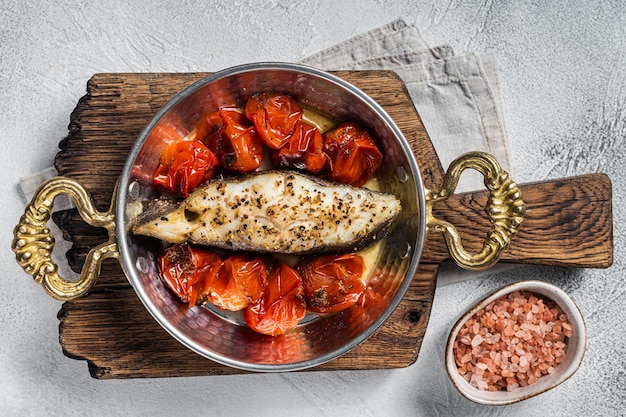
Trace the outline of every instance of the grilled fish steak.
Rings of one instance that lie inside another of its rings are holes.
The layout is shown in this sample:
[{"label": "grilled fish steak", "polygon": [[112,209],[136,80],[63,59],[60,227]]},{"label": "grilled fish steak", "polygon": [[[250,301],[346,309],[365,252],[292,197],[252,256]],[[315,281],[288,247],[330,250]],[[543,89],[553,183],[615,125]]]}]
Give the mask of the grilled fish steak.
[{"label": "grilled fish steak", "polygon": [[394,195],[327,181],[291,171],[264,171],[244,176],[224,179],[213,179],[194,191],[182,202],[158,200],[146,206],[136,219],[133,229],[134,234],[150,236],[172,243],[185,242],[229,249],[302,255],[314,253],[358,250],[386,236],[393,221],[401,211],[401,203]]}]

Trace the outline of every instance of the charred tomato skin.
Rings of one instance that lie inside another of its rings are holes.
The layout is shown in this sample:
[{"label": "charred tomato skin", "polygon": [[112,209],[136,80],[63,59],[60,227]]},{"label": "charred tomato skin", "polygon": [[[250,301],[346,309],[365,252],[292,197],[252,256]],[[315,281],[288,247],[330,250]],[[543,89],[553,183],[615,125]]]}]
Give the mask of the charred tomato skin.
[{"label": "charred tomato skin", "polygon": [[267,284],[266,269],[265,262],[259,257],[252,257],[241,254],[233,254],[223,260],[221,268],[214,278],[213,282],[207,285],[207,300],[221,309],[232,311],[236,311],[243,310],[251,304],[259,301],[263,295]]},{"label": "charred tomato skin", "polygon": [[247,307],[244,313],[244,318],[249,327],[259,333],[274,336],[280,335],[296,327],[306,314],[307,306],[303,294],[302,279],[297,271],[284,263],[280,263],[268,279],[266,290],[262,298],[258,302]]},{"label": "charred tomato skin", "polygon": [[365,284],[363,280],[364,263],[362,256],[352,253],[338,255],[334,254],[323,255],[310,259],[304,260],[297,268],[303,278],[304,296],[308,304],[309,311],[322,314],[339,312],[355,304],[362,296],[365,291]]},{"label": "charred tomato skin", "polygon": [[221,259],[217,254],[207,249],[193,246],[187,243],[179,243],[162,250],[157,259],[158,268],[161,279],[166,285],[181,301],[188,303],[190,307],[202,302],[206,299],[207,284],[213,280],[221,267]]},{"label": "charred tomato skin", "polygon": [[153,185],[158,188],[172,192],[182,197],[187,197],[190,192],[201,184],[211,179],[218,165],[218,160],[215,154],[201,142],[197,140],[183,140],[170,143],[165,149],[161,156],[159,165],[153,176]]},{"label": "charred tomato skin", "polygon": [[235,109],[221,109],[206,117],[201,129],[203,141],[210,150],[214,152],[224,170],[240,173],[248,173],[257,169],[262,162],[264,151],[264,146],[254,127],[242,113]]},{"label": "charred tomato skin", "polygon": [[294,132],[297,122],[301,120],[304,112],[301,106],[291,97],[287,95],[273,92],[263,92],[252,94],[247,101],[245,108],[245,114],[248,119],[253,122],[260,137],[266,145],[271,149],[278,149],[285,145]]},{"label": "charred tomato skin", "polygon": [[331,180],[355,186],[360,186],[370,179],[381,164],[383,157],[382,153],[368,132],[355,123],[348,122],[341,124],[325,133],[323,137],[323,147],[328,159]]},{"label": "charred tomato skin", "polygon": [[272,151],[272,156],[274,164],[279,168],[294,169],[315,174],[319,173],[325,166],[327,162],[327,157],[323,150],[323,138],[318,128],[303,121],[298,121],[294,128],[294,132],[281,149],[276,149]]}]

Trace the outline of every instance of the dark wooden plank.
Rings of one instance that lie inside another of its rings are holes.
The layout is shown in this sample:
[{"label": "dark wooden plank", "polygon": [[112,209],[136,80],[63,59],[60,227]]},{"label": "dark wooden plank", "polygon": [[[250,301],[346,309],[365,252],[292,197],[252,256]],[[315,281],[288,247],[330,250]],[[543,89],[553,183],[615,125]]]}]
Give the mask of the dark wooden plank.
[{"label": "dark wooden plank", "polygon": [[[537,183],[520,185],[520,189],[527,208],[521,229],[513,238],[509,247],[503,254],[500,261],[507,262],[573,267],[602,268],[609,267],[613,261],[612,189],[610,180],[605,174],[590,174],[580,176]],[[466,249],[476,253],[480,250],[490,225],[484,210],[487,199],[487,192],[477,192],[453,196],[449,199],[435,206],[434,215],[450,222],[458,227],[463,238]],[[439,263],[449,258],[445,243],[440,236],[429,236],[423,257],[425,261]]]}]

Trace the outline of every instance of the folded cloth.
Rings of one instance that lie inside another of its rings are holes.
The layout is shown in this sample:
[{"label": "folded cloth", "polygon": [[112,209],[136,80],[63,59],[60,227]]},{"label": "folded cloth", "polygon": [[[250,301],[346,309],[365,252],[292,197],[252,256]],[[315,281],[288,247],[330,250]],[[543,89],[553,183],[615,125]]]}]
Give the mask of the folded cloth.
[{"label": "folded cloth", "polygon": [[386,55],[406,53],[417,51],[426,51],[430,48],[421,35],[417,27],[408,24],[402,19],[398,19],[385,25],[356,36],[312,55],[301,60],[300,63],[330,70],[350,69],[349,66],[353,63]]},{"label": "folded cloth", "polygon": [[[457,56],[449,45],[430,47],[416,27],[399,19],[364,33],[302,59],[300,63],[326,70],[354,70],[377,69],[395,70],[404,82],[444,168],[457,157],[468,151],[480,150],[488,152],[496,158],[505,170],[511,173],[511,166],[504,123],[501,109],[498,71],[495,57],[490,54],[469,53]],[[443,264],[438,279],[439,286],[475,277],[483,273],[465,271],[452,265]],[[30,199],[37,185],[47,177],[57,174],[53,168],[21,180],[20,185],[26,198]],[[482,177],[476,173],[469,172],[462,177],[456,192],[484,189]],[[59,240],[52,255],[58,258],[69,249],[70,243]],[[65,263],[57,261],[61,275],[69,279],[76,276]],[[58,204],[55,200],[55,210],[71,207],[71,200],[67,199]],[[497,266],[495,270],[507,269],[507,266]]]}]

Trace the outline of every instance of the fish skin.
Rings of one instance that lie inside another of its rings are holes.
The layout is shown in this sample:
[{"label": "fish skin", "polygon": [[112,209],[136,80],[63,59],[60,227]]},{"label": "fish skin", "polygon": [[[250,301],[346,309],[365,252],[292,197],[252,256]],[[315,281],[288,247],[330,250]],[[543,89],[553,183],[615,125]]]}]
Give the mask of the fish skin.
[{"label": "fish skin", "polygon": [[326,252],[355,251],[383,238],[402,209],[400,200],[393,195],[370,190],[366,188],[334,183],[293,171],[273,170],[258,172],[234,178],[214,179],[192,192],[185,200],[176,203],[160,200],[152,207],[146,207],[136,219],[133,228],[133,234],[150,236],[172,243],[184,242],[228,249],[301,255]]}]

